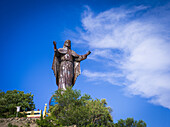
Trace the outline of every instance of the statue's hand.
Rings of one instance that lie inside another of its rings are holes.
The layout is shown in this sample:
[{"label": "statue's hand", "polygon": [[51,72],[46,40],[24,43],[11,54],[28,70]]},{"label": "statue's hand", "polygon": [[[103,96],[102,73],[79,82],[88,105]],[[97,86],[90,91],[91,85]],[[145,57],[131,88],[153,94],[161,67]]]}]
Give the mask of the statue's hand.
[{"label": "statue's hand", "polygon": [[54,46],[56,46],[56,41],[53,41]]},{"label": "statue's hand", "polygon": [[56,41],[53,41],[54,49],[56,49]]},{"label": "statue's hand", "polygon": [[89,51],[88,50],[87,55],[91,54],[91,51]]}]

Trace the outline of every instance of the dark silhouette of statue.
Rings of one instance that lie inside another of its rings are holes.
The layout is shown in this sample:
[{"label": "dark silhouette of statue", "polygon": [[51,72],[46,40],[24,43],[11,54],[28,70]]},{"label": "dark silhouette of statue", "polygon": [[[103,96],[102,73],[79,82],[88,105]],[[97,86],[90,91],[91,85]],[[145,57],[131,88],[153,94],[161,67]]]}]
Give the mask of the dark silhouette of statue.
[{"label": "dark silhouette of statue", "polygon": [[58,89],[66,90],[67,87],[74,86],[75,82],[76,82],[76,78],[80,75],[81,72],[80,67],[80,62],[85,59],[87,58],[87,56],[92,52],[88,51],[86,54],[82,55],[78,55],[75,51],[71,50],[71,42],[70,40],[66,40],[64,44],[63,48],[56,49],[56,43],[57,42],[53,41],[54,47],[54,56],[53,61],[52,68],[54,72],[54,74],[56,78],[56,83],[58,87]]}]

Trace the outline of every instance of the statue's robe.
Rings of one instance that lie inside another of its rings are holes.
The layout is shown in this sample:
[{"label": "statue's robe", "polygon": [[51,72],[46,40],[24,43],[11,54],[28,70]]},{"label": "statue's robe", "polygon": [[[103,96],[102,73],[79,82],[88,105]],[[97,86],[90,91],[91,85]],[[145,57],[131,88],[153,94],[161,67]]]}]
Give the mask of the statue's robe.
[{"label": "statue's robe", "polygon": [[54,74],[56,78],[56,83],[58,87],[58,89],[64,89],[64,91],[67,87],[74,86],[75,83],[77,78],[81,73],[80,66],[80,61],[84,60],[88,56],[82,55],[78,55],[77,53],[70,49],[60,48],[61,49],[56,49],[53,60],[52,68],[54,72]]}]

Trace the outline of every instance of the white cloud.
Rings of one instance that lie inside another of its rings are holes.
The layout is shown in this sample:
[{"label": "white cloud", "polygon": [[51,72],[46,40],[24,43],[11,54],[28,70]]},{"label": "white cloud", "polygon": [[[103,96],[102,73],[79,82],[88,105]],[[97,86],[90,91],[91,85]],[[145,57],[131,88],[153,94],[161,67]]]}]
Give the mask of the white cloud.
[{"label": "white cloud", "polygon": [[120,81],[116,80],[119,78],[119,79],[123,78],[123,75],[119,73],[118,75],[118,73],[110,72],[93,72],[86,70],[85,70],[81,73],[84,75],[88,77],[89,79],[94,80],[102,81],[106,81],[112,84],[117,85],[123,85],[125,84],[120,84]]},{"label": "white cloud", "polygon": [[88,55],[88,59],[99,60],[99,58],[103,57],[107,57],[106,56],[108,57],[106,58],[111,60],[115,58],[113,57],[115,57],[110,49],[107,49],[101,50],[96,49],[92,51],[94,52],[89,56]]},{"label": "white cloud", "polygon": [[[139,95],[143,97],[148,98],[151,103],[157,104],[165,107],[170,109],[170,56],[169,58],[170,50],[170,39],[169,35],[170,31],[167,26],[170,26],[169,22],[170,18],[170,6],[168,5],[163,7],[159,7],[159,13],[157,17],[157,8],[152,9],[144,6],[140,6],[130,9],[124,8],[126,7],[115,8],[102,12],[96,15],[89,9],[86,11],[82,17],[82,22],[83,30],[79,30],[78,37],[74,37],[73,42],[84,43],[88,44],[94,51],[90,58],[95,60],[106,59],[110,63],[114,62],[116,67],[123,73],[117,75],[113,68],[111,72],[92,72],[85,70],[83,73],[84,75],[94,79],[102,79],[111,83],[111,84],[118,85],[119,79],[118,77],[126,77],[124,78],[130,82],[125,82],[125,87],[131,94],[135,95]],[[121,52],[117,52],[117,50]]]}]

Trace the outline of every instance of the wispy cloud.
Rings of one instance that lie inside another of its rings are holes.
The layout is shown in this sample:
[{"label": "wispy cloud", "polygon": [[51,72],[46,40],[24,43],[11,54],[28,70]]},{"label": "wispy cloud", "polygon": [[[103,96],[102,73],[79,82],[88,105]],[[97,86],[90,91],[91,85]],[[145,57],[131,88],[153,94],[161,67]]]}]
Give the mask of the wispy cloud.
[{"label": "wispy cloud", "polygon": [[123,75],[119,73],[120,74],[113,72],[93,72],[86,70],[85,70],[81,73],[86,76],[91,80],[106,81],[114,85],[120,85],[120,86],[125,84],[123,83],[122,82],[122,81],[124,77],[123,76],[125,75]]},{"label": "wispy cloud", "polygon": [[[115,82],[117,82],[121,79],[117,78],[120,76],[124,78],[130,82],[124,82],[125,87],[131,94],[135,95],[139,95],[143,97],[148,98],[151,103],[158,104],[170,109],[170,56],[169,58],[170,50],[170,36],[169,38],[170,28],[169,30],[170,24],[169,22],[170,18],[170,4],[161,7],[153,8],[149,8],[144,6],[140,6],[134,7],[130,9],[125,7],[115,8],[102,12],[96,15],[88,8],[82,16],[82,28],[77,31],[78,36],[74,36],[73,41],[75,42],[88,44],[94,51],[90,58],[94,60],[106,59],[108,63],[114,63],[114,68],[117,67],[122,73],[116,74],[112,68],[113,73],[109,72],[101,73],[103,72],[93,72],[86,70],[83,73],[84,75],[94,79],[101,79],[115,85],[119,85]],[[108,66],[109,64],[105,65]]]}]

